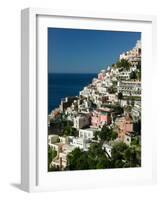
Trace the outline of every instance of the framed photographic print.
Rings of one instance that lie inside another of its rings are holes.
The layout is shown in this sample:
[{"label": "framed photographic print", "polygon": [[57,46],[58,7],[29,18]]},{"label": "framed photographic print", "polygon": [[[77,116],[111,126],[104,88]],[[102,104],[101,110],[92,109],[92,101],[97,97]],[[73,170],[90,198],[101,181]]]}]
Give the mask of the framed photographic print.
[{"label": "framed photographic print", "polygon": [[155,71],[155,52],[156,38],[155,33],[156,21],[154,16],[144,16],[102,13],[51,10],[30,8],[22,10],[22,64],[22,92],[22,129],[21,153],[22,171],[22,189],[29,191],[47,191],[69,189],[105,187],[122,184],[151,184],[156,182],[155,155],[155,134],[152,129],[155,122],[153,111],[153,98],[150,92],[153,88],[152,79],[152,66]]}]

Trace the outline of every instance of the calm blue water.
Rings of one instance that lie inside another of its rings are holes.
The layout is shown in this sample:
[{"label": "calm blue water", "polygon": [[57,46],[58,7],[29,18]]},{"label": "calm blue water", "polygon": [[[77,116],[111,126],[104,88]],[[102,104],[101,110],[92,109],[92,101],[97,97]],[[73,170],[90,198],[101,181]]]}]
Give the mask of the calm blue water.
[{"label": "calm blue water", "polygon": [[83,89],[83,87],[91,83],[92,79],[98,75],[94,74],[65,74],[49,73],[48,76],[48,113],[50,113],[54,108],[58,107],[62,98],[69,96],[74,96],[79,95],[79,91]]}]

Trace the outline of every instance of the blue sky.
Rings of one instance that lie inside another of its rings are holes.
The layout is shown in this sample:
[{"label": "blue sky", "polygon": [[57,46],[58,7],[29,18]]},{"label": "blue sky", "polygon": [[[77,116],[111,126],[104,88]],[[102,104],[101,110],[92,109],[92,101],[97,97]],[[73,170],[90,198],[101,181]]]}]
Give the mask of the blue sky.
[{"label": "blue sky", "polygon": [[109,65],[116,62],[120,54],[125,51],[132,49],[135,45],[136,41],[141,38],[141,33],[137,32],[130,32],[110,31],[90,30],[74,29],[52,28],[48,28],[48,69],[49,73],[98,73],[102,69]]}]

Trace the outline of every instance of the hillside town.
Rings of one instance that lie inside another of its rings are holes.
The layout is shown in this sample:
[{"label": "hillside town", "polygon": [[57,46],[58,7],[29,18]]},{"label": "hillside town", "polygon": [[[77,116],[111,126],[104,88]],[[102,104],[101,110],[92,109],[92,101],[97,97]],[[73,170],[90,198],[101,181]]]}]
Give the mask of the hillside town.
[{"label": "hillside town", "polygon": [[122,53],[119,57],[116,63],[113,64],[102,69],[96,78],[93,78],[92,82],[81,90],[78,96],[71,97],[67,97],[61,100],[59,107],[54,109],[48,116],[48,171],[80,170],[93,169],[123,168],[130,167],[141,167],[141,41],[138,40],[134,48],[129,51]]}]

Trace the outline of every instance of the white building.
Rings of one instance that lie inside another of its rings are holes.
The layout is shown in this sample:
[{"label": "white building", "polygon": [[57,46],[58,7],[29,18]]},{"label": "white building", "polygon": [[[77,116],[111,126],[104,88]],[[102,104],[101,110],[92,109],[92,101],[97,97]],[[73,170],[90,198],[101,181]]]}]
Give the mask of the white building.
[{"label": "white building", "polygon": [[77,130],[85,127],[89,125],[89,117],[85,116],[87,115],[82,116],[84,115],[80,116],[76,116],[73,121],[74,123],[73,127],[77,129]]},{"label": "white building", "polygon": [[87,151],[89,147],[89,144],[87,140],[81,137],[77,137],[79,138],[73,138],[73,140],[70,144],[76,148],[77,147],[83,150],[83,151]]},{"label": "white building", "polygon": [[132,112],[132,117],[135,119],[140,119],[141,117],[141,101],[135,101],[134,108],[133,106],[132,111],[131,114]]},{"label": "white building", "polygon": [[120,92],[125,96],[141,96],[141,82],[139,81],[118,81],[117,90],[118,94]]},{"label": "white building", "polygon": [[130,70],[128,71],[123,71],[118,74],[117,78],[121,79],[122,80],[129,80],[130,78],[131,71]]},{"label": "white building", "polygon": [[117,102],[118,100],[118,98],[116,94],[108,94],[109,101],[113,102]]},{"label": "white building", "polygon": [[81,137],[87,140],[92,140],[96,131],[98,130],[93,128],[89,128],[87,129],[80,129],[79,132],[79,137]]},{"label": "white building", "polygon": [[107,94],[108,90],[109,89],[105,86],[101,85],[100,87],[97,87],[98,92],[101,94]]},{"label": "white building", "polygon": [[59,137],[60,143],[65,144],[67,143],[67,137]]},{"label": "white building", "polygon": [[54,144],[58,142],[59,142],[59,136],[54,134],[50,135],[48,137],[48,143],[50,144]]},{"label": "white building", "polygon": [[123,59],[129,60],[130,62],[137,58],[138,59],[140,59],[141,51],[141,42],[142,41],[138,40],[135,46],[132,50],[125,52],[120,55],[120,60]]},{"label": "white building", "polygon": [[79,95],[85,97],[87,97],[91,95],[91,89],[88,87],[84,87],[82,91],[79,92]]},{"label": "white building", "polygon": [[124,107],[128,105],[129,100],[125,99],[121,99],[123,100],[120,100],[120,103],[121,107]]}]

